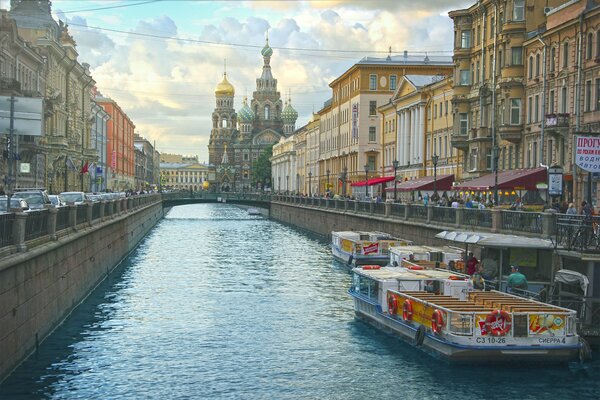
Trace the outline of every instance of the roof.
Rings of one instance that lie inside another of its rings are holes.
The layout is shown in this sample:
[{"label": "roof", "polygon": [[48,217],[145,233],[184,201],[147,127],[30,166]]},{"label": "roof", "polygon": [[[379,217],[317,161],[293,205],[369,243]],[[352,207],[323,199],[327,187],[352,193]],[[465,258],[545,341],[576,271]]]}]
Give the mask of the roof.
[{"label": "roof", "polygon": [[438,82],[444,79],[446,77],[443,75],[405,75],[405,78],[414,85],[417,89],[430,84]]},{"label": "roof", "polygon": [[535,190],[537,182],[547,182],[547,169],[543,167],[531,169],[519,169],[500,172],[498,174],[497,185],[495,185],[495,174],[493,173],[468,181],[460,183],[453,188],[456,190],[490,190],[497,186],[498,189],[509,189]]},{"label": "roof", "polygon": [[419,55],[404,53],[405,54],[379,58],[377,57],[365,57],[356,64],[369,64],[392,65],[431,65],[454,66],[452,56],[432,56],[419,54]]},{"label": "roof", "polygon": [[[436,183],[436,190],[443,191],[453,190],[452,185],[454,181],[454,174],[450,174],[448,175],[443,175],[437,176],[437,182],[434,176],[427,176],[412,180],[404,181],[396,184],[396,191],[402,192],[422,190],[433,190],[434,182]],[[394,187],[385,188],[386,192],[394,192]]]},{"label": "roof", "polygon": [[436,238],[452,241],[457,243],[474,244],[485,247],[496,248],[524,248],[550,250],[554,248],[553,243],[549,240],[538,238],[534,238],[522,236],[481,232],[446,231],[443,231],[435,235]]}]

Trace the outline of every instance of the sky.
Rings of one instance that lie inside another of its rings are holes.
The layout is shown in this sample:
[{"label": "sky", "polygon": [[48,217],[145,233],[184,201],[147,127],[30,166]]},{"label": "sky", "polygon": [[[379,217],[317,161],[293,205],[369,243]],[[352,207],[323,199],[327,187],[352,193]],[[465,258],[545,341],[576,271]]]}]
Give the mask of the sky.
[{"label": "sky", "polygon": [[[365,56],[386,57],[390,47],[393,54],[400,54],[405,50],[413,54],[452,55],[453,24],[447,14],[449,10],[469,7],[476,0],[395,0],[295,1],[124,0],[52,0],[53,17],[66,22],[77,44],[78,60],[89,64],[99,91],[117,102],[136,125],[136,132],[153,142],[161,153],[198,155],[201,162],[207,162],[212,113],[215,107],[214,88],[222,80],[225,62],[228,80],[235,86],[235,109],[240,110],[244,96],[251,97],[262,70],[263,61],[260,54],[268,31],[269,42],[274,51],[271,61],[272,71],[284,101],[289,97],[299,115],[296,128],[303,126],[332,94],[328,84]],[[9,9],[10,0],[0,0],[0,8]]]}]

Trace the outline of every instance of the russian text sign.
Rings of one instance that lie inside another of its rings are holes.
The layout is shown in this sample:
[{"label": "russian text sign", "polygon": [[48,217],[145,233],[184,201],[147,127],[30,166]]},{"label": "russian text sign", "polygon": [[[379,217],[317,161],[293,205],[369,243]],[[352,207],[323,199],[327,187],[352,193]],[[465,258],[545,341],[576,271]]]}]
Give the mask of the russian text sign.
[{"label": "russian text sign", "polygon": [[576,141],[576,147],[575,162],[577,166],[588,172],[600,172],[600,136],[577,136]]}]

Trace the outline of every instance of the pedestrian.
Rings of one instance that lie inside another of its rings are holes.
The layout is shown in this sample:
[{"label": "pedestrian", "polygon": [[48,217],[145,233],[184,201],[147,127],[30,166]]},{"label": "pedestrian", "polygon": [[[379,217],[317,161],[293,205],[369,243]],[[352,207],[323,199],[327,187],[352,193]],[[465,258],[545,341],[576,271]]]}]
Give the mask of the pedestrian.
[{"label": "pedestrian", "polygon": [[485,281],[483,275],[483,268],[480,263],[476,264],[476,270],[473,276],[472,280],[474,289],[481,290],[485,289]]},{"label": "pedestrian", "polygon": [[577,210],[573,202],[569,203],[566,213],[568,215],[575,215],[577,214]]},{"label": "pedestrian", "polygon": [[512,291],[513,289],[528,290],[528,283],[526,278],[524,274],[519,271],[519,267],[514,264],[511,268],[511,273],[507,280],[507,291]]},{"label": "pedestrian", "polygon": [[590,203],[583,201],[582,204],[582,208],[581,215],[582,213],[585,217],[586,218],[591,218],[593,213],[593,210]]},{"label": "pedestrian", "polygon": [[566,201],[566,200],[562,202],[560,208],[560,213],[565,214],[567,211],[569,207],[569,205]]}]

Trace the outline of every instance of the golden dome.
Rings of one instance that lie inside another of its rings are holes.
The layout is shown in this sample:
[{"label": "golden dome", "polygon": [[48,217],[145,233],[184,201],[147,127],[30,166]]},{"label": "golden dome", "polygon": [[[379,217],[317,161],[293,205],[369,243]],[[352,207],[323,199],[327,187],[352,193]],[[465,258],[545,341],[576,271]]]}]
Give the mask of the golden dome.
[{"label": "golden dome", "polygon": [[233,86],[228,81],[226,77],[226,74],[224,74],[223,80],[217,85],[215,91],[215,95],[233,96],[235,94],[235,90]]}]

